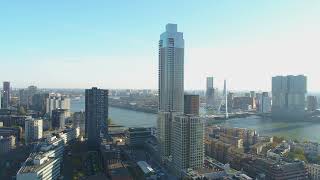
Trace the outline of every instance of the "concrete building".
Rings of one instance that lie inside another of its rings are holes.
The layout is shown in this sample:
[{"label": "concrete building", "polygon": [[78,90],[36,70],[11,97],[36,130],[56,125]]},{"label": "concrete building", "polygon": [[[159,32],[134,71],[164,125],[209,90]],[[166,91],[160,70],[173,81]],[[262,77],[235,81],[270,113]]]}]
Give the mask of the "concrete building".
[{"label": "concrete building", "polygon": [[308,96],[307,99],[307,110],[312,112],[313,111],[317,110],[318,108],[318,100],[316,96]]},{"label": "concrete building", "polygon": [[95,147],[99,147],[100,139],[100,134],[107,135],[108,133],[108,126],[107,122],[108,118],[108,90],[100,89],[94,87],[91,89],[86,89],[85,92],[85,130],[86,138],[87,136],[89,146]]},{"label": "concrete building", "polygon": [[5,81],[4,83],[3,81],[3,93],[2,104],[2,108],[6,109],[10,107],[11,95],[11,91],[10,82]]},{"label": "concrete building", "polygon": [[213,77],[207,77],[206,82],[206,106],[209,107],[213,107],[215,104],[214,105],[215,101],[215,91],[213,83],[214,79]]},{"label": "concrete building", "polygon": [[69,142],[74,140],[78,138],[80,134],[80,128],[68,128],[64,130],[57,135],[57,137],[61,138],[63,140],[64,144],[70,143]]},{"label": "concrete building", "polygon": [[9,152],[13,149],[15,149],[16,145],[16,138],[14,136],[10,136],[6,137],[0,136],[0,154],[3,154]]},{"label": "concrete building", "polygon": [[15,137],[16,142],[19,142],[21,137],[22,137],[22,128],[20,127],[1,127],[0,125],[0,136],[6,137],[13,136]]},{"label": "concrete building", "polygon": [[272,78],[272,117],[276,119],[280,118],[299,119],[305,116],[306,101],[307,85],[307,77],[302,75],[296,76],[289,75],[291,76],[277,76]]},{"label": "concrete building", "polygon": [[172,140],[172,160],[175,170],[180,174],[182,170],[185,170],[189,168],[196,169],[203,167],[204,159],[204,124],[201,118],[197,116],[182,115],[178,115],[174,117],[172,124],[172,130],[173,130],[172,134],[174,138]]},{"label": "concrete building", "polygon": [[143,147],[147,139],[151,138],[151,129],[149,128],[129,128],[127,132],[126,133],[127,138],[126,139],[126,144],[133,147]]},{"label": "concrete building", "polygon": [[266,159],[253,157],[249,157],[249,158],[243,160],[241,164],[244,171],[251,177],[253,177],[257,179],[280,180],[295,179],[303,180],[308,179],[308,175],[305,167],[305,163],[301,161],[289,162],[280,161],[276,161],[271,159]]},{"label": "concrete building", "polygon": [[177,32],[177,24],[166,24],[166,32],[162,33],[160,37],[159,46],[159,111],[167,111],[184,112],[184,50],[184,41],[182,32]]},{"label": "concrete building", "polygon": [[43,120],[41,119],[36,119],[30,118],[25,121],[25,139],[26,143],[30,143],[38,140],[42,138],[43,134]]},{"label": "concrete building", "polygon": [[30,156],[25,162],[20,169],[17,174],[17,180],[43,180],[58,179],[60,175],[60,158],[56,158],[52,157],[45,153],[34,153],[30,155]]},{"label": "concrete building", "polygon": [[270,113],[271,111],[271,100],[272,102],[271,96],[270,98],[268,92],[263,92],[262,94],[261,101],[261,105],[259,109],[260,112],[263,113]]},{"label": "concrete building", "polygon": [[200,104],[199,95],[197,95],[185,94],[184,97],[184,113],[187,114],[199,115],[199,110]]},{"label": "concrete building", "polygon": [[80,129],[80,134],[81,136],[85,136],[85,114],[82,110],[81,112],[77,112],[73,113],[72,119],[73,123],[73,127],[79,127]]},{"label": "concrete building", "polygon": [[47,101],[49,97],[49,93],[37,93],[32,96],[32,104],[30,108],[33,110],[40,112],[43,114],[47,113],[46,112],[47,105]]},{"label": "concrete building", "polygon": [[167,159],[171,154],[171,123],[173,118],[175,114],[182,114],[184,111],[184,44],[183,33],[177,31],[177,24],[166,24],[166,31],[160,35],[159,46],[159,87],[158,91],[159,97],[159,110],[157,126],[158,126],[158,141],[160,144],[160,148],[161,156],[162,160]]},{"label": "concrete building", "polygon": [[50,117],[52,117],[52,111],[56,109],[62,109],[66,110],[67,114],[66,112],[67,117],[69,117],[70,111],[70,98],[66,96],[62,96],[61,94],[50,94],[46,101],[46,113],[49,114]]},{"label": "concrete building", "polygon": [[319,180],[320,178],[320,165],[316,164],[308,164],[306,165],[309,177],[310,180]]},{"label": "concrete building", "polygon": [[65,128],[66,114],[66,110],[62,109],[54,109],[52,112],[52,128],[55,129],[63,129]]}]

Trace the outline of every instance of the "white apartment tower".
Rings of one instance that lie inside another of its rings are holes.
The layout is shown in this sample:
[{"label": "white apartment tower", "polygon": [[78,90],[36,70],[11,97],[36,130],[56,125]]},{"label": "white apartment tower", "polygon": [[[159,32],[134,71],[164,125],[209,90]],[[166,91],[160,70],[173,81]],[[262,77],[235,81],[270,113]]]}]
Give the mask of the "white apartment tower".
[{"label": "white apartment tower", "polygon": [[159,111],[181,112],[185,111],[184,110],[184,61],[184,41],[182,32],[177,32],[177,24],[166,24],[166,32],[162,33],[160,37],[159,46]]},{"label": "white apartment tower", "polygon": [[36,119],[30,118],[25,121],[25,139],[27,143],[29,143],[35,141],[36,141],[42,138],[43,130],[43,120],[41,119]]},{"label": "white apartment tower", "polygon": [[172,158],[175,169],[178,172],[189,168],[193,168],[195,169],[203,167],[204,159],[204,124],[201,118],[197,116],[182,115],[178,115],[173,118],[172,124],[172,134],[174,138],[172,138]]}]

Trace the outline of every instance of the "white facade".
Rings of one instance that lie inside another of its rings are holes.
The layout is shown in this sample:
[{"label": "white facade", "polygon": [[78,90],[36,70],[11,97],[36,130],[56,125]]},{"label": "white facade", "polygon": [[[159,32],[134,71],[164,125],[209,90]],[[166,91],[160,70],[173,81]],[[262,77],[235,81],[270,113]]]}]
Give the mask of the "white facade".
[{"label": "white facade", "polygon": [[172,134],[174,138],[172,138],[172,159],[174,167],[178,171],[184,170],[190,168],[195,169],[203,167],[204,159],[204,124],[201,118],[197,116],[178,115],[174,117],[172,124]]},{"label": "white facade", "polygon": [[184,112],[184,41],[182,32],[177,32],[177,24],[166,24],[166,32],[162,33],[160,37],[159,46],[159,111],[165,111]]},{"label": "white facade", "polygon": [[36,119],[30,118],[25,121],[25,139],[27,143],[31,143],[30,142],[36,141],[42,138],[43,134],[43,120],[41,119]]},{"label": "white facade", "polygon": [[48,98],[46,100],[46,113],[49,114],[50,118],[52,115],[52,111],[56,109],[62,109],[66,110],[66,113],[67,117],[70,117],[70,98],[63,96],[59,94],[50,94]]},{"label": "white facade", "polygon": [[320,178],[320,165],[316,164],[308,164],[306,165],[308,174],[310,179],[313,180],[319,180]]},{"label": "white facade", "polygon": [[32,154],[26,161],[22,167],[20,169],[17,174],[17,180],[47,180],[58,179],[60,175],[60,158],[52,158],[45,154]]}]

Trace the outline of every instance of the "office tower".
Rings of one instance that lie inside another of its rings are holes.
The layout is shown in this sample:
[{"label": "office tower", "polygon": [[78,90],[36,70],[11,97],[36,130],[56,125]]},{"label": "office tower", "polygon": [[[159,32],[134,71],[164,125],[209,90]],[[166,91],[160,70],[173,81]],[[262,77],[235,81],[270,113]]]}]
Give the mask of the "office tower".
[{"label": "office tower", "polygon": [[305,101],[307,90],[307,77],[302,75],[295,76],[289,75],[291,76],[277,76],[272,78],[272,118],[283,118],[296,119],[303,118],[305,114],[305,109],[306,105]]},{"label": "office tower", "polygon": [[206,82],[206,106],[208,107],[212,107],[214,106],[215,96],[215,92],[213,84],[214,78],[212,77],[207,77]]},{"label": "office tower", "polygon": [[203,167],[204,157],[204,124],[200,117],[196,116],[182,115],[178,115],[174,117],[172,124],[173,135],[172,142],[172,146],[173,150],[172,154],[173,162],[175,169],[178,173],[178,175],[181,170],[185,170],[189,168],[195,169]]},{"label": "office tower", "polygon": [[307,99],[307,110],[310,111],[314,111],[318,109],[318,100],[316,96],[308,96]]},{"label": "office tower", "polygon": [[229,115],[228,114],[228,95],[227,86],[227,82],[228,81],[224,80],[224,93],[225,107],[225,119],[228,119]]},{"label": "office tower", "polygon": [[182,32],[177,32],[177,24],[166,24],[166,32],[162,33],[160,37],[159,46],[159,111],[168,111],[183,112],[184,110],[183,106],[184,96],[184,41]]},{"label": "office tower", "polygon": [[10,104],[11,95],[11,91],[10,82],[3,82],[3,95],[2,104],[2,108],[9,108]]},{"label": "office tower", "polygon": [[43,120],[41,119],[37,119],[29,118],[25,120],[25,139],[26,143],[30,143],[38,140],[42,138],[43,130]]},{"label": "office tower", "polygon": [[2,107],[2,92],[0,90],[0,110]]},{"label": "office tower", "polygon": [[199,99],[199,95],[197,95],[185,94],[184,97],[184,113],[187,114],[199,115],[199,108],[200,104]]},{"label": "office tower", "polygon": [[0,136],[0,154],[3,154],[11,151],[11,150],[15,148],[16,144],[16,140],[15,136],[8,136],[6,137]]},{"label": "office tower", "polygon": [[162,162],[169,158],[171,154],[171,131],[172,119],[175,114],[182,114],[184,110],[184,45],[183,32],[177,32],[177,24],[166,24],[166,31],[160,35],[159,48],[159,93],[159,111],[157,124],[158,126],[158,141],[160,144],[160,150]]},{"label": "office tower", "polygon": [[67,110],[61,109],[56,109],[52,111],[52,128],[55,129],[64,129],[65,127],[66,111]]},{"label": "office tower", "polygon": [[271,111],[271,102],[272,100],[270,96],[269,98],[269,94],[268,92],[264,92],[262,93],[261,102],[261,107],[260,112],[263,113],[270,113]]},{"label": "office tower", "polygon": [[100,89],[94,87],[91,89],[86,89],[85,92],[85,130],[86,138],[87,136],[89,146],[94,147],[95,147],[99,146],[100,140],[100,133],[107,135],[108,131],[108,127],[107,123],[108,117],[108,90]]}]

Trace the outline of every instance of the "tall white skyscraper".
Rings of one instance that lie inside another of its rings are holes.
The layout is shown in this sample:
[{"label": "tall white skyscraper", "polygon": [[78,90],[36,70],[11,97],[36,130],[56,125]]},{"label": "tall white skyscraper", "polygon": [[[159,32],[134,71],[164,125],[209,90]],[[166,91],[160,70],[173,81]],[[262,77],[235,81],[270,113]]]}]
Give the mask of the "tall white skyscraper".
[{"label": "tall white skyscraper", "polygon": [[164,111],[183,112],[184,110],[184,56],[184,41],[182,32],[177,32],[177,24],[166,24],[166,32],[162,33],[160,37],[159,46],[159,110]]},{"label": "tall white skyscraper", "polygon": [[172,119],[175,114],[184,113],[184,41],[182,32],[177,32],[177,24],[166,24],[166,31],[160,35],[159,48],[159,106],[158,123],[157,121],[158,129],[158,140],[160,144],[160,149],[162,160],[167,159],[171,154],[171,141]]}]

